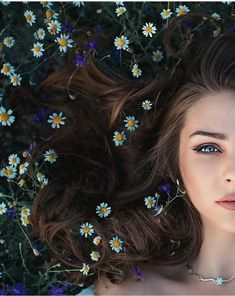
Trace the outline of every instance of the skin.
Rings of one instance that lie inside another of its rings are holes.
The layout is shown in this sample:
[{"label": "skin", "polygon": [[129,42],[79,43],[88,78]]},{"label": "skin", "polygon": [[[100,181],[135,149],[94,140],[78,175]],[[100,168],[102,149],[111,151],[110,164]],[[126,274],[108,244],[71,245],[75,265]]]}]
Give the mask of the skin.
[{"label": "skin", "polygon": [[[223,91],[215,94],[203,97],[199,100],[187,111],[185,123],[180,135],[179,164],[182,178],[187,192],[190,199],[199,212],[203,223],[203,243],[198,258],[192,264],[194,272],[197,272],[205,277],[216,277],[220,275],[227,279],[235,275],[235,258],[234,254],[235,242],[235,211],[229,211],[219,206],[215,202],[227,194],[235,192],[235,92],[229,91]],[[189,136],[197,130],[222,133],[228,136],[228,140],[223,140],[201,135]],[[211,145],[201,149],[206,153],[201,155],[192,149],[202,145]],[[224,286],[235,287],[235,279]],[[207,154],[211,151],[214,154]],[[194,281],[199,281],[196,277]]]}]

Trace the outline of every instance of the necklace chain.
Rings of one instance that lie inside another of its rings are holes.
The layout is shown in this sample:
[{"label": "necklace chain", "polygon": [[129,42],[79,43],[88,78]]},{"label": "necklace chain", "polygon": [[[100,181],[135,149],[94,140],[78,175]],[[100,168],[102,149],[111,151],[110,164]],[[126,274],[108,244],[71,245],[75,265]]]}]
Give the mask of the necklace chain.
[{"label": "necklace chain", "polygon": [[203,276],[197,273],[194,273],[192,268],[191,267],[187,261],[185,264],[185,265],[187,268],[190,275],[194,275],[201,281],[211,281],[218,286],[223,285],[225,283],[232,281],[235,277],[235,275],[228,279],[224,279],[224,278],[220,276],[215,278],[207,278],[201,277]]}]

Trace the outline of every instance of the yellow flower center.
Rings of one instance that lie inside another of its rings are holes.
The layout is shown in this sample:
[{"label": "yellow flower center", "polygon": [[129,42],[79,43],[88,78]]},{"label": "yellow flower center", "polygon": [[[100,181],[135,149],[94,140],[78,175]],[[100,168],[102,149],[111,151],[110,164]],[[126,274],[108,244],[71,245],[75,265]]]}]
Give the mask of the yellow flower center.
[{"label": "yellow flower center", "polygon": [[59,45],[66,46],[67,44],[67,40],[65,39],[61,39],[59,43],[61,44]]},{"label": "yellow flower center", "polygon": [[24,168],[24,164],[20,164],[19,167],[19,169],[23,169]]},{"label": "yellow flower center", "polygon": [[27,15],[26,18],[26,19],[29,23],[31,20],[31,15]]},{"label": "yellow flower center", "polygon": [[118,42],[119,46],[123,46],[125,43],[126,42],[122,39],[119,39]]},{"label": "yellow flower center", "polygon": [[11,169],[7,169],[6,174],[11,175],[13,174],[13,170]]},{"label": "yellow flower center", "polygon": [[9,46],[11,44],[11,40],[9,39],[7,39],[6,42]]},{"label": "yellow flower center", "polygon": [[116,138],[118,141],[122,141],[123,139],[123,138],[122,134],[118,134],[116,137]]},{"label": "yellow flower center", "polygon": [[150,205],[154,204],[153,203],[153,202],[150,198],[150,201],[149,199],[147,203]]},{"label": "yellow flower center", "polygon": [[132,120],[128,121],[128,123],[129,126],[134,126],[135,124],[136,123]]},{"label": "yellow flower center", "polygon": [[185,10],[183,9],[179,9],[178,13],[181,15],[186,14]]},{"label": "yellow flower center", "polygon": [[10,71],[10,67],[5,65],[3,67],[3,71],[5,72],[9,72]]},{"label": "yellow flower center", "polygon": [[7,113],[4,113],[0,114],[0,121],[2,121],[6,122],[9,118],[8,114]]},{"label": "yellow flower center", "polygon": [[40,46],[37,46],[34,48],[36,52],[40,52],[41,48]]},{"label": "yellow flower center", "polygon": [[164,16],[168,16],[169,14],[168,10],[167,12],[166,10],[164,13]]},{"label": "yellow flower center", "polygon": [[22,215],[27,215],[27,213],[28,213],[26,209],[23,209],[21,212]]},{"label": "yellow flower center", "polygon": [[114,248],[115,247],[119,247],[120,245],[119,241],[115,240],[113,243]]},{"label": "yellow flower center", "polygon": [[0,52],[3,48],[3,43],[0,43]]},{"label": "yellow flower center", "polygon": [[151,27],[147,27],[146,30],[146,32],[151,33],[149,32],[153,32],[152,31]]},{"label": "yellow flower center", "polygon": [[107,209],[103,207],[102,209],[101,207],[101,212],[104,213],[108,212],[107,211]]},{"label": "yellow flower center", "polygon": [[48,9],[46,12],[46,16],[47,18],[51,18],[53,15],[53,14],[52,10]]},{"label": "yellow flower center", "polygon": [[90,232],[89,231],[89,226],[88,228],[87,226],[83,228],[83,231],[86,233]]},{"label": "yellow flower center", "polygon": [[55,117],[53,120],[54,123],[57,124],[61,122],[61,121],[60,117]]}]

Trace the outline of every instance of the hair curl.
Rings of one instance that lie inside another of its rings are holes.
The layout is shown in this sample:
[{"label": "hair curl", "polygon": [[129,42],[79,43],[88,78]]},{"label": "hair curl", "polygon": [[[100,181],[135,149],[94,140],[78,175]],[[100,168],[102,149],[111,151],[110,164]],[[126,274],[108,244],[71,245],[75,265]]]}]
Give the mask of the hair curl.
[{"label": "hair curl", "polygon": [[[199,252],[202,241],[201,233],[202,227],[200,216],[187,195],[182,199],[176,199],[160,217],[160,224],[158,218],[145,208],[143,198],[147,195],[153,194],[158,190],[159,186],[167,181],[174,190],[176,178],[183,184],[178,164],[179,135],[184,123],[186,111],[202,96],[226,89],[235,90],[235,35],[211,38],[199,36],[195,38],[191,31],[187,28],[187,39],[176,48],[173,44],[176,29],[181,26],[181,31],[186,21],[201,18],[214,21],[210,16],[202,13],[191,13],[170,21],[164,36],[164,47],[168,56],[178,60],[167,70],[146,81],[136,81],[124,79],[102,67],[99,62],[90,57],[87,65],[81,68],[67,67],[50,75],[42,84],[42,89],[46,90],[54,101],[37,103],[66,113],[66,125],[55,132],[49,140],[37,144],[31,154],[33,161],[39,152],[47,148],[54,149],[59,157],[51,170],[48,165],[49,183],[37,193],[31,211],[31,224],[37,236],[46,243],[56,259],[67,266],[82,268],[83,261],[89,264],[93,273],[84,279],[81,271],[67,275],[69,280],[80,282],[87,279],[87,284],[91,284],[99,277],[104,275],[114,283],[120,283],[130,278],[135,278],[134,267],[147,262],[160,265],[175,265],[195,258]],[[128,141],[121,147],[115,147],[112,139],[114,130],[122,130],[123,120],[125,114],[136,116],[141,124],[136,131],[128,134]],[[94,227],[95,233],[103,238],[97,249],[102,255],[97,262],[92,261],[89,255],[94,246],[91,241],[80,236],[79,229],[84,222],[90,222]],[[110,217],[103,219],[99,218],[95,211],[97,205],[102,202],[107,202],[112,210]],[[116,254],[109,246],[109,240],[113,235],[117,235],[124,240],[124,249]],[[153,108],[150,113],[142,111],[141,102],[149,97],[153,102]],[[172,253],[171,240],[180,241],[177,249]],[[62,95],[58,92],[64,90]]]}]

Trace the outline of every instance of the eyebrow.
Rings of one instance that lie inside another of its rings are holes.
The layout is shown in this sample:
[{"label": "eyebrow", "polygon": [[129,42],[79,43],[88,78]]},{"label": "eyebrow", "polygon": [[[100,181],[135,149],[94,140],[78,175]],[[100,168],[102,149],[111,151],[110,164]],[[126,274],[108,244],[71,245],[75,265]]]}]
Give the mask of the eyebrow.
[{"label": "eyebrow", "polygon": [[215,133],[199,130],[196,131],[189,136],[189,138],[194,137],[192,136],[200,135],[214,138],[222,140],[228,140],[228,138],[225,134],[221,133]]}]

